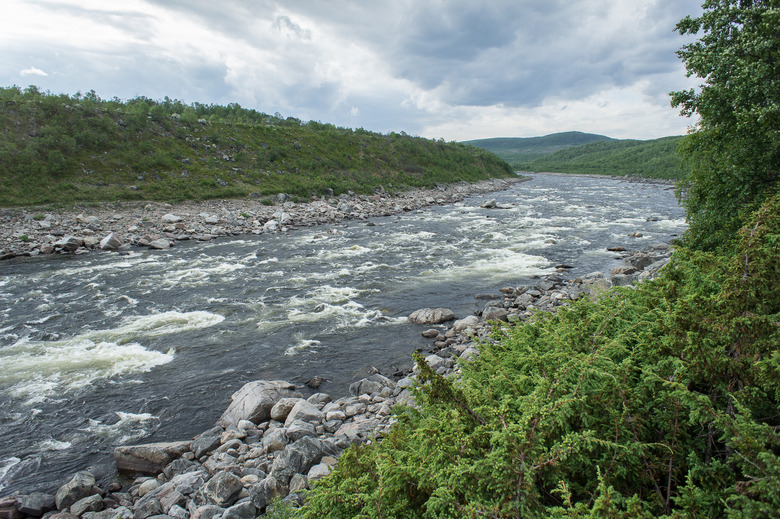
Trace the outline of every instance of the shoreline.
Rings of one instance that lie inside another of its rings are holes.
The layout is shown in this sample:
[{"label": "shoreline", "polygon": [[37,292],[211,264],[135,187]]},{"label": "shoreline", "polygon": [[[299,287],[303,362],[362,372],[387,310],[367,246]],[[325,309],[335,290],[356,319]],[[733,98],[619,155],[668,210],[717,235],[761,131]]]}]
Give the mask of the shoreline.
[{"label": "shoreline", "polygon": [[[342,452],[351,445],[369,443],[392,427],[396,420],[391,412],[394,404],[415,405],[411,390],[420,368],[414,366],[398,381],[378,373],[350,384],[349,395],[336,399],[325,393],[315,393],[306,399],[291,382],[262,380],[249,382],[233,394],[232,401],[215,425],[190,439],[115,447],[113,455],[117,470],[110,474],[75,473],[63,486],[51,481],[52,493],[38,492],[27,494],[19,492],[0,498],[0,514],[6,518],[41,517],[48,519],[147,519],[154,516],[167,519],[250,519],[271,511],[277,499],[295,508],[303,504],[307,488],[334,469]],[[425,363],[444,377],[459,377],[461,363],[479,355],[478,341],[489,340],[495,320],[521,325],[538,311],[553,312],[581,298],[598,299],[612,287],[629,286],[653,277],[668,262],[673,248],[663,242],[632,252],[619,247],[614,250],[623,256],[623,263],[608,274],[597,272],[571,279],[564,274],[568,267],[560,265],[558,272],[542,276],[533,284],[499,288],[496,294],[475,294],[475,299],[486,302],[481,312],[458,318],[448,309],[421,309],[409,315],[409,320],[429,342],[423,350]],[[306,383],[316,391],[316,379]]]},{"label": "shoreline", "polygon": [[167,249],[182,241],[194,240],[207,242],[219,237],[284,232],[298,228],[349,220],[362,220],[377,216],[390,216],[430,206],[457,203],[470,195],[505,190],[517,183],[527,181],[528,177],[519,176],[515,178],[483,180],[472,184],[462,182],[440,186],[433,189],[413,189],[392,195],[381,189],[373,195],[344,194],[330,197],[320,197],[304,203],[292,202],[285,193],[274,197],[275,205],[265,205],[258,199],[219,199],[171,204],[159,202],[126,202],[79,206],[57,210],[47,210],[41,207],[0,209],[0,260],[61,254],[86,254],[96,250],[123,251],[135,248]]}]

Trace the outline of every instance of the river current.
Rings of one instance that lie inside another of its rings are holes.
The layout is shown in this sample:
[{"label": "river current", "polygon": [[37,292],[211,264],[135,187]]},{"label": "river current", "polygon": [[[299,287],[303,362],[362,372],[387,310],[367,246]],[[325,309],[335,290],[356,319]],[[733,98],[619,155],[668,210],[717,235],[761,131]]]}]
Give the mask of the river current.
[{"label": "river current", "polygon": [[[387,375],[411,366],[410,353],[428,343],[405,317],[421,307],[447,307],[463,318],[483,306],[473,295],[533,281],[563,263],[575,267],[564,275],[574,277],[598,270],[607,272],[621,261],[605,247],[620,245],[632,250],[671,239],[685,229],[684,215],[669,187],[594,177],[537,174],[506,191],[471,197],[457,205],[432,207],[396,216],[307,228],[284,234],[224,238],[208,243],[184,243],[166,251],[137,250],[128,255],[113,253],[11,260],[0,264],[0,495],[18,491],[50,490],[73,472],[89,468],[99,474],[111,471],[111,450],[119,444],[186,439],[210,427],[230,402],[230,395],[246,382],[259,379],[287,380],[301,386],[315,374],[328,380],[320,389],[336,397],[346,395],[349,384],[376,369]],[[483,209],[480,202],[494,198],[509,209]]]}]

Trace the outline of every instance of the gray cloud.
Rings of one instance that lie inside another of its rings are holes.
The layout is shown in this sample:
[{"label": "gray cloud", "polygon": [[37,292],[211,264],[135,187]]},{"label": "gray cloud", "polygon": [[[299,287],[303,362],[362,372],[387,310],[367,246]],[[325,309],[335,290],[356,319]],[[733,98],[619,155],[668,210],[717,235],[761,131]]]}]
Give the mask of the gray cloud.
[{"label": "gray cloud", "polygon": [[[655,118],[669,108],[666,93],[685,82],[675,51],[686,41],[673,32],[674,24],[685,15],[699,12],[699,0],[639,0],[629,3],[622,0],[499,0],[480,4],[464,0],[369,2],[358,0],[301,0],[290,4],[269,0],[147,0],[132,10],[114,5],[92,9],[71,0],[10,0],[37,8],[38,17],[75,18],[110,32],[111,40],[78,44],[78,33],[70,39],[46,39],[47,33],[25,42],[20,32],[0,45],[5,57],[0,69],[3,84],[12,84],[31,77],[53,91],[95,90],[106,97],[165,96],[200,102],[237,102],[260,110],[373,129],[415,132],[445,124],[446,117],[467,117],[468,107],[482,107],[529,117],[545,106],[574,106],[607,91],[620,88],[633,103],[644,102]],[[20,74],[33,68],[47,71],[49,77]],[[593,110],[605,110],[603,104],[593,104]],[[468,127],[468,121],[457,121],[457,126]]]}]

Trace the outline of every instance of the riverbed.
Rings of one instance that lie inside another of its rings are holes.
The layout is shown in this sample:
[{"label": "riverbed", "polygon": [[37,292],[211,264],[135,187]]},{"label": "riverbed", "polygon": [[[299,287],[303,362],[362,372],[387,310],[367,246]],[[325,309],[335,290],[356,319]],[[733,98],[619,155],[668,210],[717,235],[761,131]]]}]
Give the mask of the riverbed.
[{"label": "riverbed", "polygon": [[[77,470],[97,465],[96,471],[109,470],[111,449],[118,444],[185,439],[209,427],[227,406],[231,394],[249,380],[288,380],[302,387],[314,375],[327,379],[321,389],[336,397],[347,393],[348,384],[377,370],[388,376],[411,365],[410,352],[429,346],[406,317],[419,307],[450,307],[459,318],[476,312],[485,304],[473,295],[529,282],[563,264],[573,266],[564,275],[574,277],[618,266],[621,257],[605,249],[618,245],[630,250],[669,240],[685,230],[684,214],[668,186],[582,176],[534,174],[530,180],[500,192],[473,196],[456,205],[436,206],[397,215],[302,228],[290,233],[227,237],[204,243],[184,242],[169,250],[134,249],[131,253],[98,252],[82,256],[51,256],[10,260],[0,264],[0,434],[0,492],[48,490]],[[487,199],[495,199],[500,208],[481,208]]]}]

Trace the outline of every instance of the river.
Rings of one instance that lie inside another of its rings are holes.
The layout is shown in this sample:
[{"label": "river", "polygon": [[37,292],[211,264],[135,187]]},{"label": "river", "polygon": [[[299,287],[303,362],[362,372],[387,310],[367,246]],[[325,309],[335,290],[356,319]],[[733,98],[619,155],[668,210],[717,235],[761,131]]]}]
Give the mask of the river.
[{"label": "river", "polygon": [[[73,472],[89,468],[99,473],[111,471],[113,447],[120,444],[186,439],[210,427],[230,402],[230,395],[249,380],[286,379],[301,386],[315,374],[328,380],[320,389],[336,397],[346,394],[349,384],[375,368],[387,375],[411,366],[410,353],[428,343],[405,317],[421,307],[450,307],[460,318],[481,309],[474,295],[526,283],[564,263],[575,267],[565,275],[574,277],[598,270],[607,272],[621,261],[605,247],[619,245],[632,249],[668,240],[685,230],[684,214],[669,187],[594,177],[538,174],[504,192],[471,197],[461,204],[431,207],[401,215],[301,229],[285,234],[225,238],[208,243],[184,243],[166,251],[137,250],[128,255],[113,253],[9,260],[0,266],[0,492],[50,490]],[[482,209],[479,204],[490,197],[511,209]]]}]

